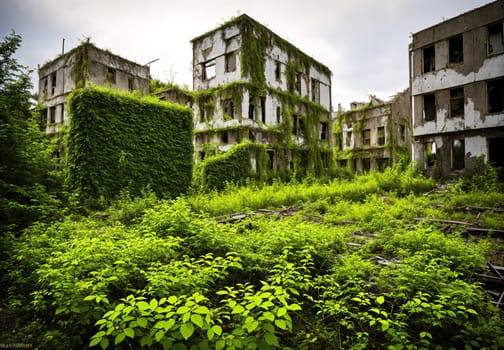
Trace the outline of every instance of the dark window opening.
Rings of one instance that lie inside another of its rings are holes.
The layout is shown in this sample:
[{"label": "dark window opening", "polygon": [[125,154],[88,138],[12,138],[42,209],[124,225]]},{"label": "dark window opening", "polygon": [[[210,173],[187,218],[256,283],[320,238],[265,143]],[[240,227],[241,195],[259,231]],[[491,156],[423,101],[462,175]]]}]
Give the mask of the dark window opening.
[{"label": "dark window opening", "polygon": [[57,77],[56,72],[51,75],[51,94],[54,95],[55,93],[56,86],[57,82]]},{"label": "dark window opening", "polygon": [[497,168],[497,170],[500,180],[504,180],[504,152],[501,151],[504,149],[504,137],[499,138],[488,138],[488,161],[493,167]]},{"label": "dark window opening", "polygon": [[128,79],[128,90],[131,91],[135,90],[134,78],[130,77]]},{"label": "dark window opening", "polygon": [[428,167],[432,167],[435,165],[436,159],[436,151],[437,151],[436,147],[436,143],[432,141],[431,141],[424,143],[424,150],[426,161],[426,166]]},{"label": "dark window opening", "polygon": [[400,138],[403,143],[407,142],[406,141],[406,129],[405,125],[400,125]]},{"label": "dark window opening", "polygon": [[298,135],[304,137],[305,133],[305,127],[304,120],[301,118],[300,117],[298,122],[299,126]]},{"label": "dark window opening", "polygon": [[111,67],[107,67],[106,80],[108,82],[114,84],[116,83],[116,69],[115,69]]},{"label": "dark window opening", "polygon": [[452,170],[460,170],[464,169],[465,165],[465,144],[464,139],[460,140],[456,139],[458,140],[453,140],[452,145]]},{"label": "dark window opening", "polygon": [[313,102],[320,103],[320,81],[319,81],[315,79],[311,79],[311,84],[312,100]]},{"label": "dark window opening", "polygon": [[291,116],[292,128],[292,134],[294,135],[298,135],[298,126],[299,128],[298,121],[298,117],[297,115],[293,115]]},{"label": "dark window opening", "polygon": [[370,129],[367,129],[362,131],[362,145],[365,146],[369,146],[370,144],[371,138],[371,134]]},{"label": "dark window opening", "polygon": [[488,54],[491,55],[500,53],[504,52],[504,22],[499,22],[488,27],[488,41],[487,39],[488,47]]},{"label": "dark window opening", "polygon": [[204,160],[206,155],[205,151],[200,151],[199,154],[200,161],[203,161]]},{"label": "dark window opening", "polygon": [[378,145],[385,145],[386,140],[385,137],[385,128],[383,127],[378,127]]},{"label": "dark window opening", "polygon": [[428,94],[423,96],[424,104],[424,120],[427,121],[432,121],[436,119],[436,110],[435,95],[433,94]]},{"label": "dark window opening", "polygon": [[50,121],[49,119],[50,124],[54,124],[56,121],[56,107],[54,106],[55,107],[50,107],[49,109],[49,113]]},{"label": "dark window opening", "polygon": [[280,124],[281,122],[281,108],[282,107],[278,106],[276,108],[276,116],[277,124]]},{"label": "dark window opening", "polygon": [[199,112],[200,110],[200,122],[205,122],[206,117],[205,113],[205,109],[204,107],[200,107]]},{"label": "dark window opening", "polygon": [[225,101],[224,106],[225,106],[224,111],[225,115],[229,116],[232,120],[234,117],[234,106],[233,101],[229,100],[227,101]]},{"label": "dark window opening", "polygon": [[362,167],[362,171],[365,172],[369,172],[371,168],[371,165],[370,158],[362,158],[361,161]]},{"label": "dark window opening", "polygon": [[450,90],[450,115],[451,117],[455,117],[464,116],[464,88],[456,88]]},{"label": "dark window opening", "polygon": [[266,98],[263,96],[261,96],[260,99],[261,118],[262,123],[266,123]]},{"label": "dark window opening", "polygon": [[48,109],[46,108],[42,108],[40,112],[40,126],[41,130],[44,130],[47,125],[48,121]]},{"label": "dark window opening", "polygon": [[65,104],[61,104],[61,123],[65,122],[64,121],[65,109]]},{"label": "dark window opening", "polygon": [[225,72],[234,72],[236,69],[236,56],[235,52],[233,52],[225,55]]},{"label": "dark window opening", "polygon": [[275,164],[274,162],[275,158],[275,154],[274,150],[267,150],[268,157],[269,161],[269,168],[270,170],[274,170],[274,166]]},{"label": "dark window opening", "polygon": [[378,170],[383,171],[388,167],[390,166],[390,159],[388,158],[380,158],[376,159]]},{"label": "dark window opening", "polygon": [[321,122],[320,125],[320,140],[327,140],[328,138],[328,123],[326,122]]},{"label": "dark window opening", "polygon": [[352,131],[347,131],[346,135],[345,144],[348,147],[352,146],[351,145]]},{"label": "dark window opening", "polygon": [[249,140],[254,142],[256,141],[255,132],[253,130],[249,130]]},{"label": "dark window opening", "polygon": [[430,46],[423,49],[423,59],[424,59],[423,63],[424,69],[424,73],[430,72],[435,70],[435,50],[434,46]]},{"label": "dark window opening", "polygon": [[329,168],[329,158],[328,153],[324,152],[321,152],[320,154],[322,165],[323,168],[325,169]]},{"label": "dark window opening", "polygon": [[488,112],[491,113],[504,112],[504,79],[499,79],[487,82],[488,100]]},{"label": "dark window opening", "polygon": [[348,160],[346,159],[342,160],[341,159],[338,163],[340,168],[346,168],[348,165]]},{"label": "dark window opening", "polygon": [[464,36],[460,35],[458,36],[450,39],[449,42],[449,63],[454,64],[463,62],[463,37]]},{"label": "dark window opening", "polygon": [[204,80],[208,80],[213,78],[216,74],[215,60],[213,60],[202,64],[203,81]]},{"label": "dark window opening", "polygon": [[281,65],[280,61],[275,61],[275,78],[278,82],[281,78]]},{"label": "dark window opening", "polygon": [[221,142],[224,144],[228,144],[229,139],[228,135],[228,131],[223,131],[221,134]]},{"label": "dark window opening", "polygon": [[251,103],[249,103],[248,116],[249,119],[254,120],[255,118],[255,105]]},{"label": "dark window opening", "polygon": [[295,90],[297,93],[297,94],[301,95],[301,73],[297,73],[295,79]]},{"label": "dark window opening", "polygon": [[47,93],[48,89],[48,78],[45,78],[43,82],[43,94]]}]

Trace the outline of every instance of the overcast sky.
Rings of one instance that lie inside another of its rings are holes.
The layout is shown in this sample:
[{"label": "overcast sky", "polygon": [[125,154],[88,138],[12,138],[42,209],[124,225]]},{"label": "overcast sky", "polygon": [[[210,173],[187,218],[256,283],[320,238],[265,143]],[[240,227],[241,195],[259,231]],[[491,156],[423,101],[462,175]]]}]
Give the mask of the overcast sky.
[{"label": "overcast sky", "polygon": [[[63,37],[67,51],[78,45],[80,41],[88,37],[97,46],[141,64],[157,59],[151,66],[151,74],[155,78],[192,88],[192,54],[191,39],[212,29],[237,15],[247,14],[331,69],[333,73],[332,80],[333,109],[340,103],[348,110],[351,101],[368,101],[370,93],[384,100],[408,87],[408,46],[411,34],[492,1],[486,0],[241,0],[9,0],[0,0],[0,34],[3,39],[12,29],[22,36],[23,42],[17,53],[19,62],[33,69],[61,53]],[[33,73],[33,79],[36,84],[37,74]]]}]

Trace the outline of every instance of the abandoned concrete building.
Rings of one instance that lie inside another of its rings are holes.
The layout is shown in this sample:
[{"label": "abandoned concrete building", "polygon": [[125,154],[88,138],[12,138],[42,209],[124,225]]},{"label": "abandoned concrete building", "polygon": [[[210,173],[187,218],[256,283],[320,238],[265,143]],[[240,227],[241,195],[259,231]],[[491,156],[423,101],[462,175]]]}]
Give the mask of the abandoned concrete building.
[{"label": "abandoned concrete building", "polygon": [[[230,150],[233,145],[245,141],[267,145],[270,171],[304,171],[320,173],[329,167],[331,161],[331,71],[324,65],[318,62],[247,15],[241,15],[215,29],[192,40],[193,50],[193,73],[195,133],[195,161],[199,162],[210,155]],[[256,167],[253,155],[251,161],[252,169]]]},{"label": "abandoned concrete building", "polygon": [[66,101],[69,93],[76,87],[83,87],[89,82],[95,85],[109,87],[120,90],[135,91],[145,94],[149,92],[150,67],[138,64],[113,54],[108,51],[100,49],[87,41],[77,47],[38,68],[39,80],[39,86],[38,101],[46,107],[42,112],[42,119],[47,134],[56,134],[67,120]]},{"label": "abandoned concrete building", "polygon": [[352,102],[350,111],[338,111],[334,125],[334,132],[336,141],[334,158],[338,167],[361,173],[371,170],[381,170],[396,163],[403,157],[409,158],[411,151],[411,121],[410,114],[411,110],[409,88],[394,96],[391,100],[386,102],[371,95],[369,103],[359,102]]},{"label": "abandoned concrete building", "polygon": [[425,171],[426,175],[446,178],[457,172],[475,172],[486,162],[499,167],[504,167],[504,0],[499,0],[413,34],[410,46],[410,85],[412,97],[413,131],[414,140],[413,151],[413,158]]}]

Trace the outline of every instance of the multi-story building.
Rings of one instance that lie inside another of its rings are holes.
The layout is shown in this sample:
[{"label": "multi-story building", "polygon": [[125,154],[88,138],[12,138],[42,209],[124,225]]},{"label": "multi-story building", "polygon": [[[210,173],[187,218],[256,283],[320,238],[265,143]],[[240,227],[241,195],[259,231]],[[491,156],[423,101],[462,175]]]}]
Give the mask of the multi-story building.
[{"label": "multi-story building", "polygon": [[341,168],[346,168],[359,173],[366,172],[372,169],[381,170],[394,164],[403,157],[409,158],[411,152],[410,99],[409,88],[398,94],[389,101],[383,101],[371,95],[369,103],[359,102],[352,102],[350,111],[338,111],[333,129],[335,134],[335,158],[337,166]]},{"label": "multi-story building", "polygon": [[504,167],[504,0],[498,0],[413,34],[410,46],[410,85],[412,97],[413,131],[414,138],[413,157],[419,166],[423,167],[428,175],[439,177],[449,177],[453,172],[460,171],[473,172],[481,168],[484,163],[491,163],[500,167]]},{"label": "multi-story building", "polygon": [[328,168],[331,161],[330,117],[331,107],[331,71],[324,65],[318,62],[247,15],[242,15],[193,40],[193,73],[195,132],[195,158],[197,162],[212,154],[228,151],[233,145],[246,140],[267,146],[270,169],[274,171],[305,171],[319,173]]},{"label": "multi-story building", "polygon": [[150,70],[148,66],[135,63],[106,51],[98,48],[87,41],[77,47],[38,68],[39,80],[39,87],[38,100],[47,108],[43,110],[42,118],[45,125],[46,134],[56,134],[67,119],[66,101],[68,95],[75,87],[83,87],[89,82],[95,85],[109,87],[120,90],[138,91],[142,94],[148,93],[149,89]]}]

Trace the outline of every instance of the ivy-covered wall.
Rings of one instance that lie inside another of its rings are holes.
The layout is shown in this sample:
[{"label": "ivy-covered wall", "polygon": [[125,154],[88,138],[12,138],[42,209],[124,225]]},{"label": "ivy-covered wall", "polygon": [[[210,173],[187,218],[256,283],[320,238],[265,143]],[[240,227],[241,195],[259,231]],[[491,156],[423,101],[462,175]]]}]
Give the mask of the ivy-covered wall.
[{"label": "ivy-covered wall", "polygon": [[[224,188],[227,183],[240,184],[244,184],[247,178],[253,178],[260,179],[265,177],[265,170],[267,166],[268,157],[266,153],[266,146],[248,142],[244,142],[234,146],[227,152],[210,157],[197,164],[195,171],[195,185],[201,189],[210,190],[215,189],[220,190]],[[255,162],[255,169],[254,169],[251,162]]]},{"label": "ivy-covered wall", "polygon": [[148,187],[158,195],[164,197],[172,197],[186,191],[192,180],[193,126],[192,109],[150,98],[141,99],[128,94],[97,87],[74,90],[68,98],[69,111],[71,116],[67,142],[67,154],[68,182],[71,189],[76,191],[85,199],[112,198],[125,189],[136,195],[143,189]]}]

